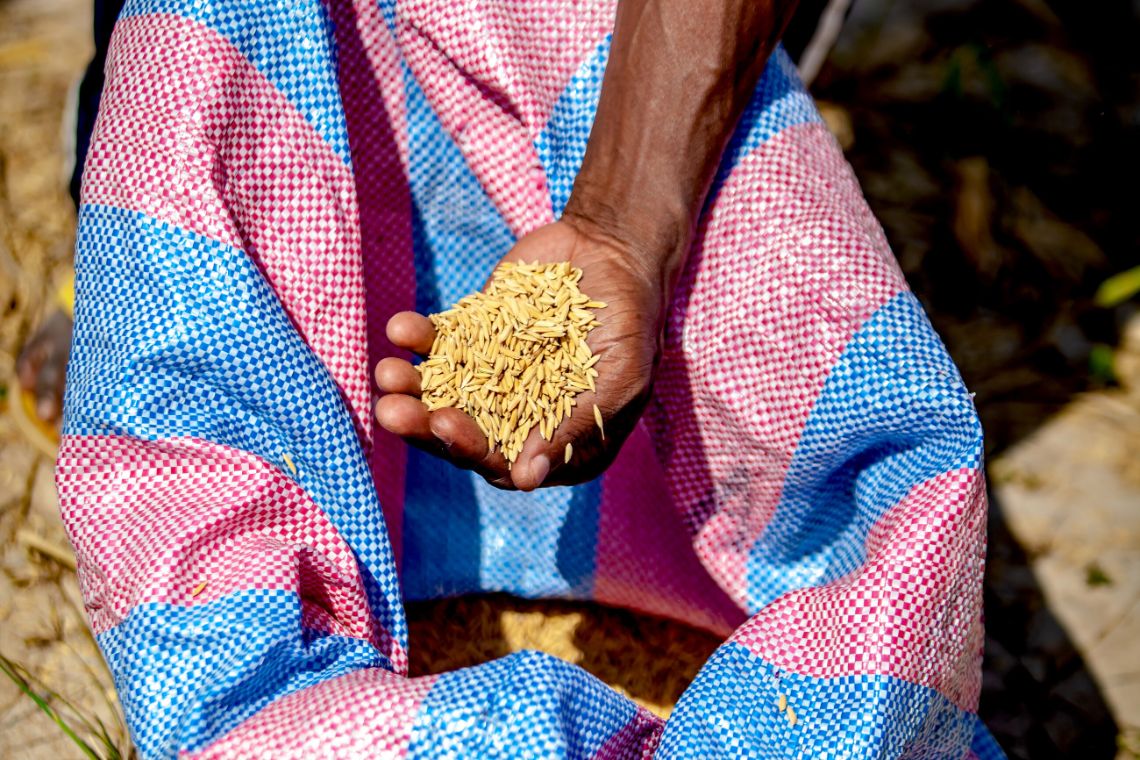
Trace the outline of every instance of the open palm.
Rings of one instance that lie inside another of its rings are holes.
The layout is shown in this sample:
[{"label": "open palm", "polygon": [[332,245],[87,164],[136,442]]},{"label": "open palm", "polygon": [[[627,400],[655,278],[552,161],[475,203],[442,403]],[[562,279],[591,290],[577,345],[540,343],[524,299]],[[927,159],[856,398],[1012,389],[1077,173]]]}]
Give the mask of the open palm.
[{"label": "open palm", "polygon": [[[420,399],[420,377],[410,362],[394,357],[384,359],[376,367],[376,380],[383,394],[374,411],[379,424],[412,444],[436,454],[465,469],[474,469],[495,486],[530,490],[541,485],[569,485],[595,478],[610,464],[640,416],[650,392],[659,345],[663,299],[660,286],[634,254],[616,242],[565,220],[548,225],[520,239],[501,261],[570,262],[583,271],[580,287],[590,298],[608,303],[596,316],[600,324],[590,333],[588,342],[593,353],[598,354],[596,392],[581,392],[572,413],[555,431],[551,441],[542,440],[537,429],[532,430],[512,470],[500,452],[488,452],[488,443],[475,421],[460,409],[444,408],[430,413]],[[387,326],[388,338],[396,345],[425,356],[435,337],[434,327],[424,315],[404,311],[392,317]],[[605,439],[595,423],[593,405],[600,409],[605,425]],[[564,463],[566,444],[572,444],[572,459]]]}]

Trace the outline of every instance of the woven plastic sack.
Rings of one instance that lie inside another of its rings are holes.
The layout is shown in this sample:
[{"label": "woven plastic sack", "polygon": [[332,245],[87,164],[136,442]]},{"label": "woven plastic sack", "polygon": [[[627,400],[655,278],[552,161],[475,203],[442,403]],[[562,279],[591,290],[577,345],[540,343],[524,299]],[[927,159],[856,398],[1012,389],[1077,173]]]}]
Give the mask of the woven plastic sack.
[{"label": "woven plastic sack", "polygon": [[[559,216],[584,153],[609,47],[615,0],[386,0],[268,1],[142,0],[128,3],[115,31],[102,106],[86,170],[77,247],[78,302],[57,483],[91,621],[143,757],[205,757],[1000,757],[978,718],[985,511],[981,432],[968,392],[899,271],[847,165],[782,51],[775,52],[727,152],[669,315],[664,353],[649,409],[612,467],[595,483],[528,494],[504,492],[373,429],[369,368],[390,351],[383,325],[398,310],[436,311],[477,288],[516,238]],[[407,629],[401,600],[477,591],[600,600],[729,634],[665,723],[573,665],[531,651],[434,677],[407,679]]]}]

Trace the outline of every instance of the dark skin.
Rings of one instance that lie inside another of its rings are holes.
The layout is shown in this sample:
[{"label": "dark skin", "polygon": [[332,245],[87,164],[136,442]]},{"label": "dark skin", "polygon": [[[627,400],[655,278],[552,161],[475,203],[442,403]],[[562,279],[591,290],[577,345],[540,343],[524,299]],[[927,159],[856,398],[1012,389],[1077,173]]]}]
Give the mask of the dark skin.
[{"label": "dark skin", "polygon": [[[796,0],[621,0],[598,109],[583,163],[562,218],[521,238],[502,261],[569,261],[582,269],[581,291],[608,304],[588,342],[598,359],[597,393],[581,393],[572,415],[559,426],[550,442],[533,429],[512,470],[500,453],[490,451],[475,421],[456,408],[429,412],[419,399],[419,375],[410,363],[398,357],[385,358],[376,366],[376,381],[384,395],[375,407],[376,419],[384,428],[462,468],[475,470],[497,487],[531,490],[539,486],[576,484],[594,478],[608,466],[635,425],[649,397],[660,352],[665,312],[696,230],[699,215],[724,149],[794,8]],[[435,331],[425,316],[404,311],[391,318],[386,329],[392,344],[422,355],[430,350]],[[603,413],[606,437],[603,441],[591,411],[595,403]],[[574,444],[571,462],[562,461],[567,442]]]}]

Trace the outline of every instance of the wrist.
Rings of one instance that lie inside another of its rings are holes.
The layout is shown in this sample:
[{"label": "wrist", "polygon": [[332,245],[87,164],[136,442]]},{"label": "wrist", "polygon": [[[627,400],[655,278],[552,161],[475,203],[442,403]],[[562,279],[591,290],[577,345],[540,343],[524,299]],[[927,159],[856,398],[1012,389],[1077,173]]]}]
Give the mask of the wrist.
[{"label": "wrist", "polygon": [[692,239],[695,220],[682,203],[670,203],[661,198],[655,201],[638,199],[634,193],[621,190],[599,193],[580,177],[560,219],[581,234],[603,243],[616,252],[630,271],[661,294],[662,299],[667,300],[683,265]]}]

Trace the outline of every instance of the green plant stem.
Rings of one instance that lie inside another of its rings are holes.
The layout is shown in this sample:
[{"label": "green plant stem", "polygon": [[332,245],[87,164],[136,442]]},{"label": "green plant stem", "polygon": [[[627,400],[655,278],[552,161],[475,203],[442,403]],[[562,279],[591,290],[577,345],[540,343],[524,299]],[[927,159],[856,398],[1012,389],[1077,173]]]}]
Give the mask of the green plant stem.
[{"label": "green plant stem", "polygon": [[37,705],[41,711],[53,720],[57,725],[76,745],[90,760],[101,760],[96,752],[71,729],[57,712],[48,704],[46,700],[33,690],[27,680],[20,673],[21,668],[6,657],[0,655],[0,669],[15,683],[17,687]]}]

